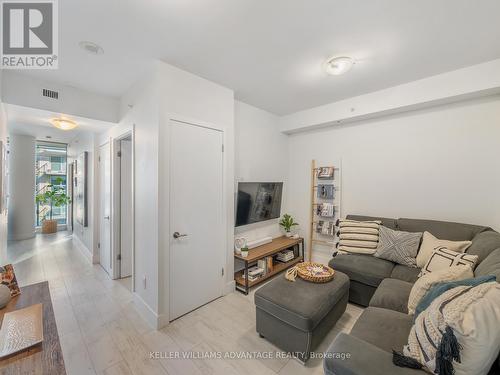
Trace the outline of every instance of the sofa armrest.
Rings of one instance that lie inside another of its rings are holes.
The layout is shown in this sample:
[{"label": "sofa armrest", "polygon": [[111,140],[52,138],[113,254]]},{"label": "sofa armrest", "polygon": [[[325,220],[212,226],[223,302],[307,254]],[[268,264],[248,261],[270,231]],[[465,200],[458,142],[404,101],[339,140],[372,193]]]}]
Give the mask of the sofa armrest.
[{"label": "sofa armrest", "polygon": [[[395,366],[392,362],[392,353],[387,352],[373,345],[348,334],[340,333],[335,339],[327,351],[323,364],[325,375],[385,375],[389,374],[394,375],[424,375],[425,371]],[[339,359],[340,355],[349,355],[350,358]]]}]

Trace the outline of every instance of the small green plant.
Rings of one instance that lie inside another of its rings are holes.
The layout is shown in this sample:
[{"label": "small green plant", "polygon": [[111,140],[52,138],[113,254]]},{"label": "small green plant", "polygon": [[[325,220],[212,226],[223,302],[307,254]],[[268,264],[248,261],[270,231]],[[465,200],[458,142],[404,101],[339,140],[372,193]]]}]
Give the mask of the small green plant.
[{"label": "small green plant", "polygon": [[294,222],[294,220],[292,216],[288,214],[284,214],[279,224],[281,226],[285,229],[286,232],[290,232],[290,231],[293,226],[295,226],[299,225],[298,223]]},{"label": "small green plant", "polygon": [[[49,205],[50,208],[48,214],[50,221],[53,217],[53,207],[59,207],[64,206],[71,202],[70,196],[66,195],[64,187],[61,186],[63,180],[60,176],[55,180],[55,184],[48,184],[45,191],[43,193],[36,195],[36,203]],[[45,220],[46,216],[42,219]]]}]

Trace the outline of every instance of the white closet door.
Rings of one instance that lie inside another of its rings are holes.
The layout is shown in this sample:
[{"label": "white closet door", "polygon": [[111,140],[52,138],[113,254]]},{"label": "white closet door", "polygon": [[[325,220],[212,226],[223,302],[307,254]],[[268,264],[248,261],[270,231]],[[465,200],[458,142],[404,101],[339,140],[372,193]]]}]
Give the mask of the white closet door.
[{"label": "white closet door", "polygon": [[174,319],[222,295],[223,285],[222,267],[224,263],[225,245],[225,229],[223,223],[223,132],[181,122],[171,121],[170,126],[170,254],[170,319]]}]

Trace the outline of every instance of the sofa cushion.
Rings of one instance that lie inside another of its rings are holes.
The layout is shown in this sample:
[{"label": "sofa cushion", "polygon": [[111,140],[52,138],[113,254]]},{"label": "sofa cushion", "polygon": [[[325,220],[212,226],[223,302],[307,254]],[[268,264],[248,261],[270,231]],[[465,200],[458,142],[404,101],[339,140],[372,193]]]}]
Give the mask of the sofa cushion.
[{"label": "sofa cushion", "polygon": [[468,279],[440,283],[431,288],[420,301],[417,306],[415,310],[414,319],[416,319],[420,313],[427,309],[436,298],[438,298],[442,294],[451,289],[455,288],[459,286],[471,286],[473,287],[485,283],[489,282],[496,281],[495,276],[491,275],[487,275]]},{"label": "sofa cushion", "polygon": [[[404,355],[412,357],[424,365],[430,373],[465,375],[487,375],[493,364],[497,359],[500,346],[500,331],[497,326],[500,319],[500,286],[495,281],[474,286],[459,286],[449,290],[442,294],[433,301],[429,307],[418,316],[408,338],[408,342],[403,351]],[[461,360],[455,361],[441,353],[438,347],[450,353],[450,341],[446,340],[444,334],[450,328],[457,342],[456,347]],[[439,363],[441,371],[435,370]],[[444,367],[448,371],[443,371]]]},{"label": "sofa cushion", "polygon": [[433,251],[431,256],[426,264],[422,268],[421,272],[419,276],[420,277],[426,274],[434,272],[439,271],[446,268],[453,267],[461,265],[468,265],[472,270],[476,267],[478,256],[469,254],[455,252],[450,250],[445,247],[439,247]]},{"label": "sofa cushion", "polygon": [[374,307],[385,308],[407,314],[408,312],[408,300],[413,284],[405,281],[390,278],[386,278],[381,283],[370,301],[369,306]]},{"label": "sofa cushion", "polygon": [[405,281],[411,283],[415,283],[417,280],[421,270],[420,268],[410,267],[397,264],[392,271],[390,278],[397,279]]},{"label": "sofa cushion", "polygon": [[473,278],[473,273],[471,267],[468,265],[456,265],[458,266],[448,267],[441,270],[429,273],[422,276],[416,281],[411,290],[408,302],[408,313],[413,315],[417,306],[420,301],[431,288],[440,283],[445,282]]},{"label": "sofa cushion", "polygon": [[394,267],[394,263],[368,255],[362,254],[340,254],[330,260],[329,265],[331,267],[335,270],[345,273],[350,279],[369,286],[377,287],[383,279],[389,277]]},{"label": "sofa cushion", "polygon": [[466,250],[472,243],[471,241],[452,241],[439,239],[434,236],[429,232],[425,231],[422,238],[422,242],[416,258],[416,262],[418,267],[423,267],[428,261],[432,255],[434,250],[439,247],[445,247],[450,250],[461,253],[464,253]]},{"label": "sofa cushion", "polygon": [[345,251],[351,253],[372,254],[376,251],[379,239],[379,230],[381,222],[379,221],[358,221],[346,219],[340,219],[338,222],[339,228],[339,234],[338,251]]},{"label": "sofa cushion", "polygon": [[374,256],[383,259],[407,266],[416,267],[416,258],[422,234],[423,233],[416,233],[394,230],[381,226],[379,233],[379,243]]},{"label": "sofa cushion", "polygon": [[360,215],[347,215],[347,219],[351,220],[362,221],[381,221],[383,226],[396,230],[397,228],[397,219],[380,217],[376,217]]},{"label": "sofa cushion", "polygon": [[477,266],[473,274],[477,277],[481,276],[492,275],[496,276],[497,282],[500,282],[500,247],[492,252]]},{"label": "sofa cushion", "polygon": [[480,256],[479,257],[478,262],[482,262],[492,251],[500,247],[500,233],[492,230],[488,230],[480,233],[475,236],[472,240],[472,244],[466,251],[466,253]]},{"label": "sofa cushion", "polygon": [[351,331],[351,335],[356,337],[380,348],[391,353],[393,349],[400,351],[407,342],[410,331],[413,324],[412,317],[406,314],[392,310],[375,307],[367,307],[358,319]]},{"label": "sofa cushion", "polygon": [[427,231],[436,237],[440,239],[455,241],[462,241],[471,240],[479,233],[491,228],[482,226],[450,222],[430,220],[400,218],[397,223],[399,231],[400,230],[412,232],[422,232]]},{"label": "sofa cushion", "polygon": [[312,331],[323,319],[349,291],[349,278],[344,274],[340,272],[336,272],[333,280],[326,283],[312,283],[298,278],[293,282],[286,280],[283,274],[257,290],[254,297],[256,306],[261,309],[294,327],[304,331]]}]

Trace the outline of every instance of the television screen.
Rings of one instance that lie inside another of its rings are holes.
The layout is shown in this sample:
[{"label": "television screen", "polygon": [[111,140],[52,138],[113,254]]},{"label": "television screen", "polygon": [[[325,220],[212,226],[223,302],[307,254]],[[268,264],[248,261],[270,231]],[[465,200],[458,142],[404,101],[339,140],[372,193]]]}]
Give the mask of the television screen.
[{"label": "television screen", "polygon": [[280,217],[283,182],[239,182],[238,187],[236,217],[236,227],[268,220]]}]

